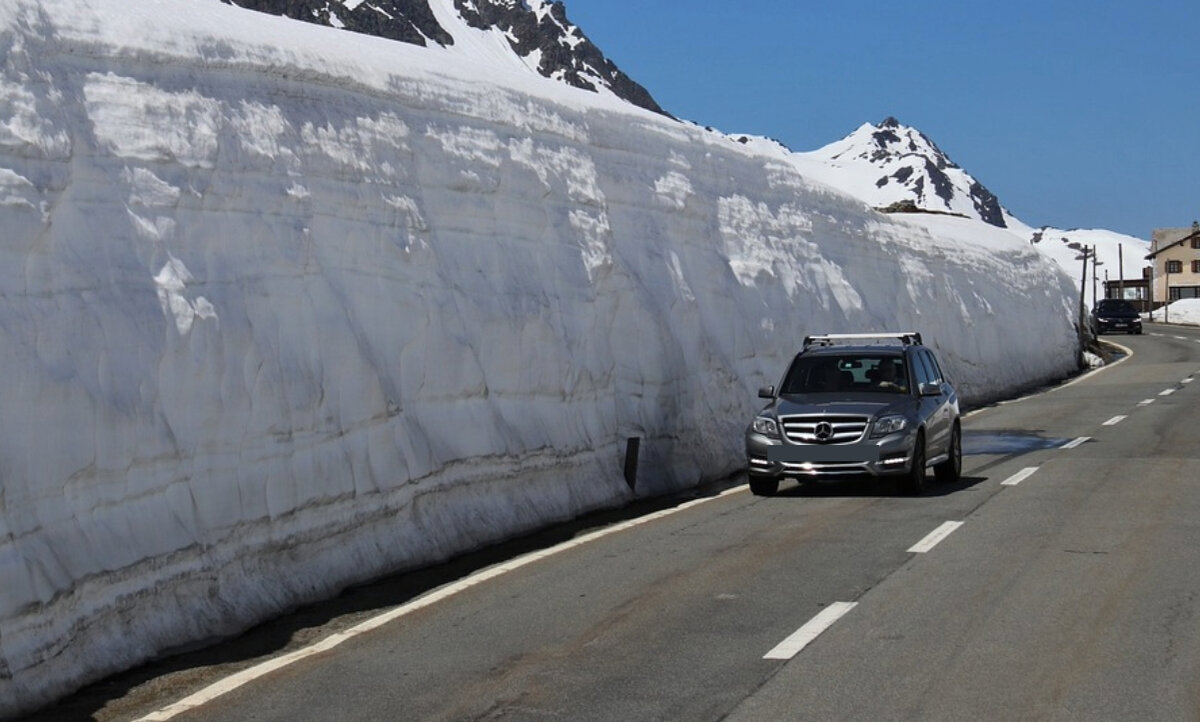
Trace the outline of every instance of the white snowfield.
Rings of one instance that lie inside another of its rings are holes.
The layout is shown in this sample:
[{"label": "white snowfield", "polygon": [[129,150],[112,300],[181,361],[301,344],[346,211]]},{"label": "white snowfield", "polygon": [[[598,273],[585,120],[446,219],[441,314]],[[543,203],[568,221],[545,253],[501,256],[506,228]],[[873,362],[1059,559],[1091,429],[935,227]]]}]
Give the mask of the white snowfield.
[{"label": "white snowfield", "polygon": [[[460,43],[450,50],[418,48],[242,11],[213,0],[3,0],[0,4],[0,465],[0,718],[27,711],[178,645],[225,634],[378,575],[431,562],[587,511],[729,475],[743,467],[742,430],[758,406],[756,387],[774,382],[807,333],[918,329],[940,354],[968,402],[1071,374],[1078,358],[1072,279],[1013,234],[958,217],[892,218],[799,173],[794,165],[714,133],[547,80],[493,57],[502,39],[452,22],[450,0],[431,3]],[[621,476],[625,441],[643,439],[636,493]]]},{"label": "white snowfield", "polygon": [[1193,325],[1200,325],[1200,299],[1180,299],[1163,308],[1159,308],[1150,314],[1145,314],[1151,321],[1160,322],[1168,322],[1172,324]]}]

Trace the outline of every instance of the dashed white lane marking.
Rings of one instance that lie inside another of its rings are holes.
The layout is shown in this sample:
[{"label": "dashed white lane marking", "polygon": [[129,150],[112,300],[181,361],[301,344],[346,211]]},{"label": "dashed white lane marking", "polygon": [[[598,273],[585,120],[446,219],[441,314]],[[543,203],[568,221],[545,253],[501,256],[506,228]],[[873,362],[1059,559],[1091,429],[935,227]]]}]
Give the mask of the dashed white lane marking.
[{"label": "dashed white lane marking", "polygon": [[1104,422],[1102,425],[1105,426],[1113,426],[1120,423],[1128,417],[1125,415],[1117,415]]},{"label": "dashed white lane marking", "polygon": [[1074,449],[1091,440],[1091,437],[1082,436],[1067,442],[1058,448],[1062,449]]},{"label": "dashed white lane marking", "polygon": [[1152,398],[1150,399],[1146,399],[1138,403],[1138,406],[1141,407],[1147,406],[1153,404],[1156,400]]},{"label": "dashed white lane marking", "polygon": [[925,553],[931,550],[939,543],[964,524],[960,521],[949,521],[944,523],[919,542],[906,551],[913,553]]},{"label": "dashed white lane marking", "polygon": [[164,722],[178,715],[201,706],[219,697],[282,668],[332,649],[344,642],[375,629],[418,610],[432,605],[469,588],[555,554],[596,540],[744,490],[743,484],[713,496],[698,499],[586,534],[551,547],[522,556],[503,564],[480,571],[456,583],[448,585],[417,599],[364,621],[346,630],[334,634],[312,645],[261,663],[223,679],[173,704],[139,718],[136,722]]},{"label": "dashed white lane marking", "polygon": [[1181,380],[1182,385],[1183,384],[1188,384],[1193,382],[1194,381],[1194,377],[1192,375]]},{"label": "dashed white lane marking", "polygon": [[1175,393],[1177,389],[1171,388],[1166,389],[1159,393],[1159,396],[1169,396]]},{"label": "dashed white lane marking", "polygon": [[1029,478],[1031,476],[1038,471],[1038,467],[1027,467],[1017,472],[1007,479],[1001,482],[1001,485],[1006,486],[1014,486]]},{"label": "dashed white lane marking", "polygon": [[787,660],[792,658],[811,642],[857,605],[857,602],[833,602],[808,622],[766,654],[763,659]]}]

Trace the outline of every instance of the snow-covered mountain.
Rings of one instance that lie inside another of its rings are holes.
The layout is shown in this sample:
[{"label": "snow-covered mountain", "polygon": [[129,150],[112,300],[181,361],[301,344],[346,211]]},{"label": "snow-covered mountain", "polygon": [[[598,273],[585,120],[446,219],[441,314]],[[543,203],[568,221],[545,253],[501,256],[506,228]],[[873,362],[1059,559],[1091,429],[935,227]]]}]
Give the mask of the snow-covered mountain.
[{"label": "snow-covered mountain", "polygon": [[1007,226],[1004,211],[995,195],[947,156],[934,142],[918,130],[889,117],[878,125],[866,123],[845,138],[808,153],[799,153],[801,159],[812,161],[812,173],[828,183],[862,199],[877,208],[897,207],[907,204],[923,211],[961,214],[1002,228]]},{"label": "snow-covered mountain", "polygon": [[[224,635],[380,575],[425,564],[592,510],[726,476],[743,469],[742,430],[757,408],[756,389],[775,380],[805,334],[915,328],[934,346],[967,403],[980,403],[1078,370],[1073,281],[1023,238],[972,217],[883,213],[807,174],[794,154],[730,138],[633,105],[609,91],[588,92],[530,71],[501,31],[469,32],[449,0],[431,0],[430,11],[455,44],[397,42],[231,7],[216,0],[9,0],[0,4],[0,511],[0,717],[11,716],[173,648]],[[635,489],[623,478],[623,450],[630,437],[642,442]]]},{"label": "snow-covered mountain", "polygon": [[585,90],[609,92],[637,106],[660,113],[665,113],[646,89],[627,76],[590,41],[580,28],[569,21],[563,2],[540,0],[221,0],[239,7],[423,46],[431,43],[447,47],[463,43],[491,45],[494,59],[502,62],[514,60],[545,77]]},{"label": "snow-covered mountain", "polygon": [[[1051,227],[1033,228],[1014,222],[1011,226],[1013,231],[1030,242],[1038,250],[1054,260],[1072,277],[1078,287],[1083,282],[1084,297],[1089,307],[1093,306],[1097,297],[1104,298],[1104,280],[1141,279],[1148,264],[1144,257],[1150,252],[1150,244],[1147,240],[1102,229],[1059,229]],[[1089,255],[1086,283],[1084,282],[1083,263],[1085,248]]]},{"label": "snow-covered mountain", "polygon": [[[878,209],[901,213],[946,213],[975,219],[1007,230],[1053,259],[1079,284],[1082,277],[1082,249],[1094,249],[1099,263],[1098,277],[1116,280],[1122,269],[1126,279],[1140,278],[1150,244],[1147,240],[1101,229],[1060,229],[1049,227],[1032,227],[1010,213],[993,193],[954,161],[923,133],[890,117],[877,125],[866,123],[846,137],[812,152],[787,153],[791,161],[807,176],[845,192]],[[1091,303],[1093,290],[1103,293],[1102,286],[1096,287],[1089,281],[1084,287]],[[1094,272],[1089,264],[1088,277]]]}]

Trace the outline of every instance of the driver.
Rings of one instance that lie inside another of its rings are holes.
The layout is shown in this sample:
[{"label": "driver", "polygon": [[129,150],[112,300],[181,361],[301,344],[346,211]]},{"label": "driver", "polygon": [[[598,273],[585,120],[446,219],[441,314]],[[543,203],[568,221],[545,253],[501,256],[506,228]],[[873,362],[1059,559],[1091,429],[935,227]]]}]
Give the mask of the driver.
[{"label": "driver", "polygon": [[901,372],[896,361],[891,359],[884,359],[879,364],[877,368],[877,374],[876,387],[882,390],[893,390],[902,391],[906,389]]}]

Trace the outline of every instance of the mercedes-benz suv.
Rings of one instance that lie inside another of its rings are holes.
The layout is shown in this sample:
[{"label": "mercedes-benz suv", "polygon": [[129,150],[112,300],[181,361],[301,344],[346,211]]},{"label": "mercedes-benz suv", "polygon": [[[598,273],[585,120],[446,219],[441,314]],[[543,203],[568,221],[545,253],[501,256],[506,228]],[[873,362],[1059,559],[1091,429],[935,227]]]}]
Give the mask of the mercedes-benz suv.
[{"label": "mercedes-benz suv", "polygon": [[750,489],[757,495],[774,495],[783,478],[833,479],[850,476],[896,477],[904,493],[919,494],[926,487],[927,471],[931,465],[939,482],[955,482],[961,474],[962,440],[958,396],[931,349],[923,345],[918,332],[874,334],[834,334],[808,337],[777,385],[760,388],[759,397],[769,400],[744,433]]}]

